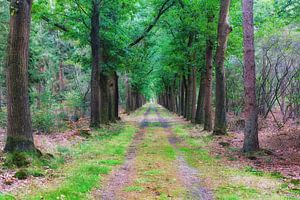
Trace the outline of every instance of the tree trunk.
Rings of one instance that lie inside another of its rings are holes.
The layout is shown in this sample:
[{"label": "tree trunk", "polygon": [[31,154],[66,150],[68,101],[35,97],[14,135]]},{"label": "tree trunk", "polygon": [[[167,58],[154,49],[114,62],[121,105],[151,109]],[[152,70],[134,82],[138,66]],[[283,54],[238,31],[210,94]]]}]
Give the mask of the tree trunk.
[{"label": "tree trunk", "polygon": [[266,99],[267,95],[266,94],[266,90],[267,76],[267,61],[266,56],[267,58],[267,53],[264,47],[263,51],[263,55],[262,72],[262,77],[261,81],[262,81],[261,89],[260,104],[259,113],[264,116],[266,113],[267,108]]},{"label": "tree trunk", "polygon": [[93,127],[99,127],[100,125],[100,87],[99,89],[100,83],[100,37],[99,33],[100,29],[100,21],[99,17],[100,13],[100,4],[99,0],[93,0],[92,3],[92,10],[93,8],[91,19],[91,31],[90,36],[91,40],[92,58],[92,64],[91,85],[91,104],[90,102],[91,109],[91,113],[90,126]]},{"label": "tree trunk", "polygon": [[187,117],[188,103],[188,89],[187,82],[186,78],[187,80],[186,76],[183,76],[184,92],[184,98],[183,96],[184,100],[183,99],[184,103],[183,112],[183,117],[185,118]]},{"label": "tree trunk", "polygon": [[222,135],[226,134],[227,130],[226,111],[226,91],[225,75],[224,68],[225,54],[227,46],[228,36],[232,29],[229,25],[228,20],[229,10],[230,4],[230,0],[221,0],[220,9],[219,21],[218,28],[218,44],[216,54],[216,104],[215,117],[214,134],[218,135]]},{"label": "tree trunk", "polygon": [[[204,130],[211,131],[212,129],[212,101],[212,77],[213,57],[213,45],[214,47],[213,37],[210,33],[206,36],[208,37],[206,43],[206,62],[205,81],[205,86],[204,113]],[[212,26],[210,25],[213,23],[214,19],[213,13],[209,13],[208,18],[208,28]]]},{"label": "tree trunk", "polygon": [[197,124],[203,124],[204,122],[204,106],[205,90],[205,86],[204,88],[205,82],[205,74],[202,70],[201,72],[199,91],[198,97],[197,108],[195,120],[196,125]]},{"label": "tree trunk", "polygon": [[253,0],[243,0],[243,14],[244,48],[244,66],[245,70],[244,74],[245,100],[245,108],[244,112],[245,116],[245,134],[243,150],[246,152],[250,152],[255,151],[259,149],[258,132],[258,123],[257,121],[258,117],[256,101],[256,82],[255,61],[254,38],[253,13]]},{"label": "tree trunk", "polygon": [[107,84],[108,90],[108,94],[109,99],[108,104],[109,102],[108,111],[109,122],[115,123],[116,122],[115,111],[115,105],[116,107],[115,100],[116,100],[115,93],[115,75],[113,72],[109,77],[108,82],[108,86]]},{"label": "tree trunk", "polygon": [[100,72],[100,98],[101,96],[100,105],[100,123],[103,124],[108,124],[109,122],[109,95],[108,82],[108,78],[106,74],[103,73],[105,72]]},{"label": "tree trunk", "polygon": [[115,117],[118,121],[120,119],[119,116],[119,89],[118,82],[119,76],[118,78],[117,72],[114,72],[115,88],[115,99],[114,104],[115,102]]},{"label": "tree trunk", "polygon": [[193,124],[195,121],[196,113],[196,109],[197,93],[197,89],[196,85],[197,79],[196,75],[197,73],[197,68],[195,67],[193,67],[192,72],[192,84],[191,82],[192,86],[192,105],[191,109],[192,119]]},{"label": "tree trunk", "polygon": [[186,97],[187,95],[186,102],[187,106],[186,111],[186,119],[188,120],[192,120],[192,107],[193,91],[193,85],[192,81],[193,83],[192,76],[192,70],[190,69],[188,73],[187,86],[187,93]]},{"label": "tree trunk", "polygon": [[65,87],[64,78],[63,67],[63,63],[61,62],[59,66],[59,89],[61,93],[63,91]]},{"label": "tree trunk", "polygon": [[28,87],[28,71],[29,49],[30,26],[32,1],[28,0],[26,1],[18,1],[14,3],[11,3],[10,33],[9,34],[7,56],[7,91],[8,95],[7,100],[8,119],[6,144],[4,150],[9,152],[16,151],[35,151],[32,128],[29,102]]},{"label": "tree trunk", "polygon": [[129,114],[131,110],[131,90],[129,80],[126,74],[125,77],[125,86],[126,94],[125,98],[126,106],[125,110],[127,114]]},{"label": "tree trunk", "polygon": [[180,115],[183,116],[185,111],[184,110],[185,104],[185,100],[184,102],[185,98],[185,87],[184,80],[184,76],[182,76],[180,83]]}]

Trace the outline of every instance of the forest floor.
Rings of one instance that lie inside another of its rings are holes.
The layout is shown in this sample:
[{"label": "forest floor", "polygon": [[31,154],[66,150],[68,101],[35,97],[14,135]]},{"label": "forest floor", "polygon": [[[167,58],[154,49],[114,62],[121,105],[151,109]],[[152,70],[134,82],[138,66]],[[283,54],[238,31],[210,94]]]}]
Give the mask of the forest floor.
[{"label": "forest floor", "polygon": [[[59,199],[63,200],[92,199],[99,200],[138,199],[202,199],[206,200],[215,199],[229,200],[248,199],[274,200],[279,199],[300,199],[299,162],[284,156],[290,155],[294,158],[297,152],[291,151],[289,155],[281,153],[280,148],[275,141],[279,138],[262,135],[262,146],[264,150],[255,154],[245,155],[240,150],[241,146],[242,134],[238,132],[232,133],[222,137],[213,137],[210,133],[202,131],[202,127],[193,125],[157,105],[148,104],[129,116],[122,116],[122,122],[96,130],[92,131],[90,135],[83,135],[78,131],[71,131],[63,134],[43,135],[35,135],[35,141],[39,149],[54,155],[40,158],[30,157],[30,163],[22,168],[9,165],[14,155],[0,155],[0,199]],[[15,178],[15,172],[26,171],[29,176],[23,180]],[[3,148],[4,136],[3,130],[0,134],[0,148]]]}]

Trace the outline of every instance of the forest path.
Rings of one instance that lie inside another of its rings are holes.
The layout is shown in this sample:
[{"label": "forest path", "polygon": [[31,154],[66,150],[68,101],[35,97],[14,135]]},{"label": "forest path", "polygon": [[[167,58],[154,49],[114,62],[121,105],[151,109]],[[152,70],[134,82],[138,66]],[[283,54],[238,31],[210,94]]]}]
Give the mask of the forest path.
[{"label": "forest path", "polygon": [[[212,195],[208,190],[201,186],[201,180],[199,177],[199,172],[195,169],[188,165],[185,159],[178,149],[177,145],[180,141],[171,130],[171,125],[166,118],[162,117],[157,105],[150,104],[143,115],[143,119],[139,125],[140,128],[135,137],[127,152],[126,160],[124,164],[112,172],[101,190],[96,191],[93,195],[93,198],[106,200],[129,199],[197,199],[208,200],[213,199]],[[179,120],[177,123],[181,123]]]},{"label": "forest path", "polygon": [[[212,199],[263,200],[299,200],[300,196],[296,187],[297,181],[288,182],[276,173],[267,173],[245,165],[235,166],[230,165],[228,158],[212,152],[216,145],[211,146],[216,138],[208,132],[202,131],[202,127],[194,125],[158,105],[148,104],[128,116],[123,116],[123,121],[92,132],[90,138],[83,140],[72,146],[66,147],[57,146],[58,152],[52,160],[46,165],[42,163],[28,166],[28,170],[39,170],[46,174],[41,177],[31,177],[25,180],[21,180],[24,186],[16,188],[9,193],[0,193],[0,200],[21,199],[31,200],[44,199],[51,200],[59,199],[80,200],[78,199],[113,200],[150,200],[154,199],[169,200],[197,199],[208,200]],[[238,151],[228,146],[228,150]],[[12,194],[16,198],[11,198]]]}]

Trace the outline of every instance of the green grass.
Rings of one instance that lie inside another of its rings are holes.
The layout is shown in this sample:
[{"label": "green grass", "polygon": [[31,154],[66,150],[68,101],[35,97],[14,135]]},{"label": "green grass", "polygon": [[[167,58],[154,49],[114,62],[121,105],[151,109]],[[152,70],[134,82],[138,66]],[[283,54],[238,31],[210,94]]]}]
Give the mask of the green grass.
[{"label": "green grass", "polygon": [[228,186],[223,186],[219,187],[217,192],[216,195],[217,199],[226,200],[231,200],[250,199],[257,198],[259,197],[258,192],[256,189],[241,185],[226,185]]},{"label": "green grass", "polygon": [[145,190],[146,189],[140,186],[129,186],[124,189],[126,192],[133,192],[133,191],[137,192],[141,192]]},{"label": "green grass", "polygon": [[299,190],[282,189],[282,176],[280,173],[276,172],[269,173],[261,171],[251,167],[239,168],[233,168],[221,163],[221,159],[211,155],[208,144],[213,140],[213,136],[209,135],[206,133],[197,137],[192,137],[188,135],[191,130],[191,125],[186,126],[182,124],[173,124],[173,132],[184,141],[179,149],[183,154],[188,163],[195,168],[199,169],[202,178],[209,180],[211,189],[214,191],[216,199],[225,200],[238,200],[251,199],[255,200],[259,199],[263,200],[267,199],[278,200],[291,200],[298,199],[297,197]]},{"label": "green grass", "polygon": [[14,197],[10,195],[1,194],[0,192],[0,200],[15,200],[15,197]]},{"label": "green grass", "polygon": [[[40,200],[42,198],[48,200],[64,199],[73,200],[87,199],[89,194],[92,189],[99,187],[102,176],[107,174],[111,171],[112,167],[121,164],[124,160],[126,150],[131,142],[136,131],[137,130],[133,126],[121,124],[123,125],[115,125],[118,127],[112,130],[102,129],[95,131],[90,139],[69,149],[62,147],[58,147],[58,155],[56,159],[61,159],[67,156],[72,160],[67,163],[60,163],[55,168],[54,177],[62,177],[49,182],[46,186],[35,186],[29,187],[31,191],[28,195],[24,196],[23,192],[16,193],[16,199]],[[35,162],[31,164],[30,169],[39,167],[41,163]],[[6,200],[9,196],[0,196],[0,199]],[[39,171],[35,171],[36,174]]]},{"label": "green grass", "polygon": [[149,170],[144,172],[145,175],[150,176],[160,175],[162,172],[161,170],[154,169],[156,170]]}]

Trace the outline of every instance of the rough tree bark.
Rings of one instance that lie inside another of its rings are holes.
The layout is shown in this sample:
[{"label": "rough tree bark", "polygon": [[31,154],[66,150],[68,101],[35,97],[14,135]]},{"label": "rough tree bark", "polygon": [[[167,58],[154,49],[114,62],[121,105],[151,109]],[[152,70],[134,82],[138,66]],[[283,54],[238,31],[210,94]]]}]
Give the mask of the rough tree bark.
[{"label": "rough tree bark", "polygon": [[29,49],[30,26],[31,14],[32,0],[28,0],[24,1],[12,1],[10,7],[11,11],[10,24],[10,28],[7,53],[7,91],[8,95],[7,100],[8,119],[6,144],[4,150],[9,152],[16,151],[35,151],[32,128],[30,111],[28,89],[28,71]]},{"label": "rough tree bark", "polygon": [[[213,39],[213,35],[208,33],[207,38],[208,36],[206,43],[206,62],[205,81],[205,86],[204,113],[204,130],[211,131],[212,129],[212,109],[211,111],[212,105],[212,78],[213,58],[213,48],[214,44]],[[208,28],[210,28],[214,20],[214,16],[213,13],[209,13],[208,16]]]},{"label": "rough tree bark", "polygon": [[91,109],[91,113],[90,126],[93,127],[99,127],[100,125],[100,87],[99,89],[100,83],[100,37],[99,33],[100,29],[100,21],[99,17],[100,13],[100,1],[98,0],[92,0],[92,6],[91,27],[91,34],[90,32],[91,44],[90,42],[92,53],[92,64],[91,85],[91,101],[90,105]]},{"label": "rough tree bark", "polygon": [[229,34],[232,30],[228,22],[229,9],[230,5],[230,0],[220,0],[220,10],[218,28],[218,44],[216,54],[216,105],[215,116],[214,135],[222,135],[226,134],[227,130],[226,111],[226,88],[224,67],[225,55],[227,44]]},{"label": "rough tree bark", "polygon": [[129,114],[131,110],[131,99],[130,101],[131,95],[131,89],[128,77],[129,76],[125,75],[125,86],[126,94],[125,98],[126,106],[125,110],[127,114]]},{"label": "rough tree bark", "polygon": [[184,92],[184,96],[183,99],[184,97],[183,101],[184,103],[183,110],[183,117],[185,118],[187,117],[188,103],[188,93],[187,78],[185,74],[183,77]]},{"label": "rough tree bark", "polygon": [[192,107],[193,91],[193,82],[192,73],[192,69],[189,69],[187,81],[187,93],[186,98],[187,96],[186,101],[187,106],[186,109],[186,119],[188,120],[192,120]]},{"label": "rough tree bark", "polygon": [[205,90],[205,86],[204,88],[205,82],[205,74],[202,70],[200,73],[200,82],[198,98],[197,107],[196,115],[195,119],[195,123],[198,124],[203,124],[204,122],[204,106]]},{"label": "rough tree bark", "polygon": [[108,81],[108,77],[104,72],[100,72],[100,108],[100,123],[103,124],[108,124],[109,122],[109,94]]},{"label": "rough tree bark", "polygon": [[[186,96],[186,119],[188,120],[192,120],[192,112],[193,90],[193,66],[191,65],[188,66],[187,74],[186,87],[187,85]],[[191,50],[195,37],[194,33],[190,32],[189,34],[188,43],[188,48]],[[193,59],[193,55],[191,53],[190,56],[190,60],[189,58],[190,64]]]},{"label": "rough tree bark", "polygon": [[115,103],[114,101],[115,105],[115,117],[118,121],[120,119],[119,116],[119,88],[118,81],[119,83],[118,79],[119,79],[117,72],[115,70],[114,74],[115,88]]},{"label": "rough tree bark", "polygon": [[114,72],[109,76],[108,81],[108,86],[107,84],[108,90],[108,100],[109,98],[108,105],[109,105],[108,108],[109,111],[108,112],[109,122],[115,123],[116,122],[115,111],[115,106],[116,106],[115,102],[116,98],[115,81],[115,76]]},{"label": "rough tree bark", "polygon": [[180,98],[180,115],[182,115],[183,116],[185,112],[185,88],[184,79],[184,75],[182,75],[182,77],[180,81],[180,96],[179,94]]},{"label": "rough tree bark", "polygon": [[242,5],[243,9],[243,21],[244,43],[243,41],[244,47],[244,68],[245,68],[244,72],[245,104],[245,108],[244,112],[245,116],[245,129],[244,133],[245,135],[243,149],[246,152],[250,152],[255,151],[259,149],[258,132],[258,121],[257,123],[258,116],[256,98],[256,82],[255,61],[254,38],[253,12],[253,0],[244,0]]}]

